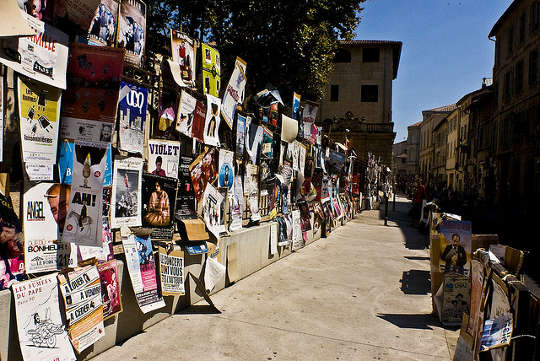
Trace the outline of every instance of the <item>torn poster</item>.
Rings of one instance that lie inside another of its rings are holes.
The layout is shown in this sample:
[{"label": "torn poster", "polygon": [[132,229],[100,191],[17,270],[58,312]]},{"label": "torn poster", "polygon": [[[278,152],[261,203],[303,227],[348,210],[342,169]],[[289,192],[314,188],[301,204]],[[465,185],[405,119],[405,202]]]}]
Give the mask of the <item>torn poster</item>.
[{"label": "torn poster", "polygon": [[220,89],[220,56],[219,51],[205,43],[202,43],[201,54],[202,52],[202,66],[203,86],[204,94],[210,94],[216,97],[220,96],[219,95]]},{"label": "torn poster", "polygon": [[235,66],[224,95],[223,98],[221,113],[230,129],[232,128],[237,105],[243,103],[244,97],[244,92],[247,81],[246,74],[246,69],[247,65],[245,61],[238,57],[236,57]]},{"label": "torn poster", "polygon": [[24,360],[57,361],[77,361],[60,311],[59,292],[57,278],[57,273],[53,273],[16,284],[12,287],[15,305],[15,311],[20,349]]},{"label": "torn poster", "polygon": [[24,37],[9,37],[1,39],[0,54],[0,63],[9,67],[18,73],[57,88],[66,89],[66,74],[68,59],[68,35],[49,25],[27,14],[24,14],[26,22],[34,31],[35,35]]},{"label": "torn poster", "polygon": [[139,0],[123,0],[120,5],[119,26],[117,41],[117,47],[126,49],[125,57],[127,62],[137,66],[141,66],[145,48],[146,34],[146,4]]},{"label": "torn poster", "polygon": [[176,141],[172,141],[155,139],[148,139],[148,172],[155,175],[169,177],[177,179],[178,177],[178,168],[180,153],[180,142]]},{"label": "torn poster", "polygon": [[225,228],[223,220],[222,206],[224,198],[219,192],[212,184],[208,184],[205,189],[203,197],[203,214],[204,220],[208,229],[215,237],[219,239],[219,234],[225,231]]},{"label": "torn poster", "polygon": [[94,16],[90,24],[88,32],[88,41],[90,45],[107,46],[114,46],[116,35],[118,20],[119,1],[115,0],[102,0],[97,8],[94,7]]},{"label": "torn poster", "polygon": [[220,123],[221,117],[220,118],[221,99],[220,99],[209,94],[207,94],[207,108],[205,121],[204,136],[204,143],[214,146],[219,147],[220,145],[218,131]]},{"label": "torn poster", "polygon": [[[182,87],[195,87],[196,61],[196,55],[195,44],[193,40],[185,34],[175,30],[171,29],[171,39],[172,61],[176,64],[175,68],[171,63],[171,70],[173,73],[174,78],[178,85]],[[177,72],[176,76],[174,76],[176,71]]]},{"label": "torn poster", "polygon": [[143,154],[144,142],[144,133],[148,101],[148,90],[144,87],[132,84],[122,81],[121,83],[118,108],[119,114],[119,149],[125,151],[132,153]]},{"label": "torn poster", "polygon": [[[184,90],[182,90],[179,105],[177,121],[176,126],[176,130],[181,133],[188,137],[192,137],[192,130],[194,122],[195,111],[197,104],[197,99],[190,94]],[[204,114],[203,117],[204,120]]]},{"label": "torn poster", "polygon": [[76,247],[70,243],[57,242],[59,230],[63,230],[67,215],[70,197],[70,186],[61,184],[41,183],[25,191],[23,201],[25,245],[25,265],[27,273],[35,273],[53,271],[77,265]]},{"label": "torn poster", "polygon": [[113,186],[111,204],[111,229],[119,228],[122,226],[141,226],[141,216],[142,200],[141,196],[143,159],[139,158],[127,158],[125,159],[116,159],[114,163],[113,180]]},{"label": "torn poster", "polygon": [[126,264],[138,305],[143,313],[146,313],[166,306],[158,287],[157,280],[156,270],[150,237],[145,239],[131,234],[129,237],[122,237],[122,243],[124,248],[126,260]]},{"label": "torn poster", "polygon": [[60,273],[58,276],[59,285],[63,298],[65,310],[66,318],[68,322],[68,332],[71,342],[78,354],[80,353],[105,336],[105,330],[103,322],[103,308],[101,294],[100,276],[96,265],[87,266],[65,273]]},{"label": "torn poster", "polygon": [[242,219],[244,208],[244,197],[242,181],[242,175],[235,175],[234,179],[233,192],[229,193],[231,212],[231,223],[229,227],[229,231],[234,231],[238,230],[242,228]]},{"label": "torn poster", "polygon": [[163,296],[171,296],[184,295],[185,291],[184,284],[185,280],[184,267],[184,252],[180,250],[173,250],[169,252],[163,247],[158,247],[159,257],[159,269],[161,288]]},{"label": "torn poster", "polygon": [[[20,76],[18,78],[18,98],[22,154],[23,162],[33,164],[46,164],[51,166],[56,163],[59,126],[59,121],[61,97],[61,90]],[[46,180],[51,180],[53,179],[45,176]]]},{"label": "torn poster", "polygon": [[143,177],[142,193],[143,201],[142,218],[143,216],[143,226],[150,227],[165,228],[173,226],[173,216],[175,207],[177,187],[177,179],[145,173]]},{"label": "torn poster", "polygon": [[230,151],[224,149],[220,149],[219,152],[219,167],[218,165],[219,173],[218,177],[219,183],[219,187],[225,187],[231,190],[233,185],[234,175],[234,166],[233,161],[234,157],[234,153]]},{"label": "torn poster", "polygon": [[118,275],[117,260],[114,259],[107,262],[98,264],[98,268],[101,286],[101,293],[103,308],[103,319],[106,320],[123,311],[122,310],[121,294]]},{"label": "torn poster", "polygon": [[238,114],[237,119],[236,143],[236,153],[238,158],[241,159],[243,158],[245,142],[246,128],[246,118],[244,115]]},{"label": "torn poster", "polygon": [[0,290],[8,289],[14,283],[27,279],[24,262],[24,250],[25,246],[22,231],[21,223],[14,211],[12,203],[10,198],[0,194],[0,225],[2,232],[2,243],[0,243]]}]

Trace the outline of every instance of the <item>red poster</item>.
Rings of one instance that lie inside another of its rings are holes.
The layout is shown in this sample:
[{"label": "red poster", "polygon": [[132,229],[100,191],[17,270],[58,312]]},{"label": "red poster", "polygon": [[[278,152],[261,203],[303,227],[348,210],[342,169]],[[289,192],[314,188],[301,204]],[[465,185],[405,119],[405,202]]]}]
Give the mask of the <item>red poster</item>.
[{"label": "red poster", "polygon": [[197,100],[197,103],[195,108],[193,121],[192,132],[192,136],[200,142],[203,143],[204,132],[206,113],[206,107],[201,101]]}]

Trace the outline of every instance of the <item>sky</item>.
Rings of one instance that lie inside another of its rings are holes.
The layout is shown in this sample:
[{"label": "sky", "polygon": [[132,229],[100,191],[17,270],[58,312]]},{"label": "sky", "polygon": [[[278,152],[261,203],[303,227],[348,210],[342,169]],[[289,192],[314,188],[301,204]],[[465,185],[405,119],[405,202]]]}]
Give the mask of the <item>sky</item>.
[{"label": "sky", "polygon": [[494,24],[512,2],[512,0],[367,0],[362,5],[364,9],[361,13],[361,21],[355,32],[355,39],[372,40],[395,40],[402,41],[403,45],[397,78],[393,82],[393,102],[392,117],[395,124],[393,129],[397,134],[395,142],[404,141],[407,136],[407,126],[422,120],[421,111],[457,102],[462,96],[481,87],[483,77],[492,78],[492,71],[494,55],[494,43],[488,39],[488,35]]}]

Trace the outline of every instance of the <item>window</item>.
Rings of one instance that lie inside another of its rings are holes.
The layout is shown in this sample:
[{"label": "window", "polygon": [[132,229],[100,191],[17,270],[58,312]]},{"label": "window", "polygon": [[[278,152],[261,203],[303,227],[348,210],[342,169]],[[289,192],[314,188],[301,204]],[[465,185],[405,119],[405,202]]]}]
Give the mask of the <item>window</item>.
[{"label": "window", "polygon": [[338,49],[335,54],[334,62],[337,63],[350,63],[351,61],[351,52],[345,49]]},{"label": "window", "polygon": [[528,81],[530,86],[534,85],[537,83],[537,79],[538,75],[537,76],[538,66],[538,51],[535,49],[530,52],[529,57],[529,64]]},{"label": "window", "polygon": [[335,102],[337,102],[339,99],[339,85],[331,85],[330,90],[330,101]]},{"label": "window", "polygon": [[525,41],[526,35],[526,15],[527,14],[523,13],[520,18],[519,33],[519,43],[521,44]]},{"label": "window", "polygon": [[509,57],[512,55],[513,51],[514,30],[513,26],[511,26],[508,32],[507,47],[507,57]]},{"label": "window", "polygon": [[376,85],[362,85],[361,90],[361,102],[378,102],[378,86]]},{"label": "window", "polygon": [[378,48],[364,48],[363,51],[363,62],[365,63],[369,63],[373,62],[375,63],[379,62],[380,54],[380,49]]},{"label": "window", "polygon": [[523,86],[524,80],[523,82],[524,72],[524,64],[523,60],[520,60],[516,65],[516,69],[515,73],[516,77],[515,82],[515,93],[518,94],[522,92],[523,90]]}]

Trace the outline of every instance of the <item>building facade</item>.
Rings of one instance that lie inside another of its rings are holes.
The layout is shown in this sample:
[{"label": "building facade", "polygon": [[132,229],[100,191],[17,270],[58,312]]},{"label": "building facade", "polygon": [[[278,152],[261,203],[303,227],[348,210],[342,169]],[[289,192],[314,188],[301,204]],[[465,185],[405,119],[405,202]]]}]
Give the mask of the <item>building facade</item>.
[{"label": "building facade", "polygon": [[446,119],[447,125],[446,155],[446,185],[453,190],[461,190],[462,182],[462,178],[459,172],[456,172],[458,141],[458,135],[460,127],[460,108],[456,106],[456,109],[449,114]]},{"label": "building facade", "polygon": [[321,101],[320,114],[323,125],[332,139],[339,142],[344,142],[347,128],[349,130],[348,137],[359,158],[365,160],[369,151],[381,157],[383,164],[391,165],[392,146],[395,136],[393,129],[392,110],[392,82],[397,76],[401,53],[402,43],[397,41],[350,40],[352,41],[341,41],[335,59],[335,68],[330,75],[328,89],[325,98]]}]

